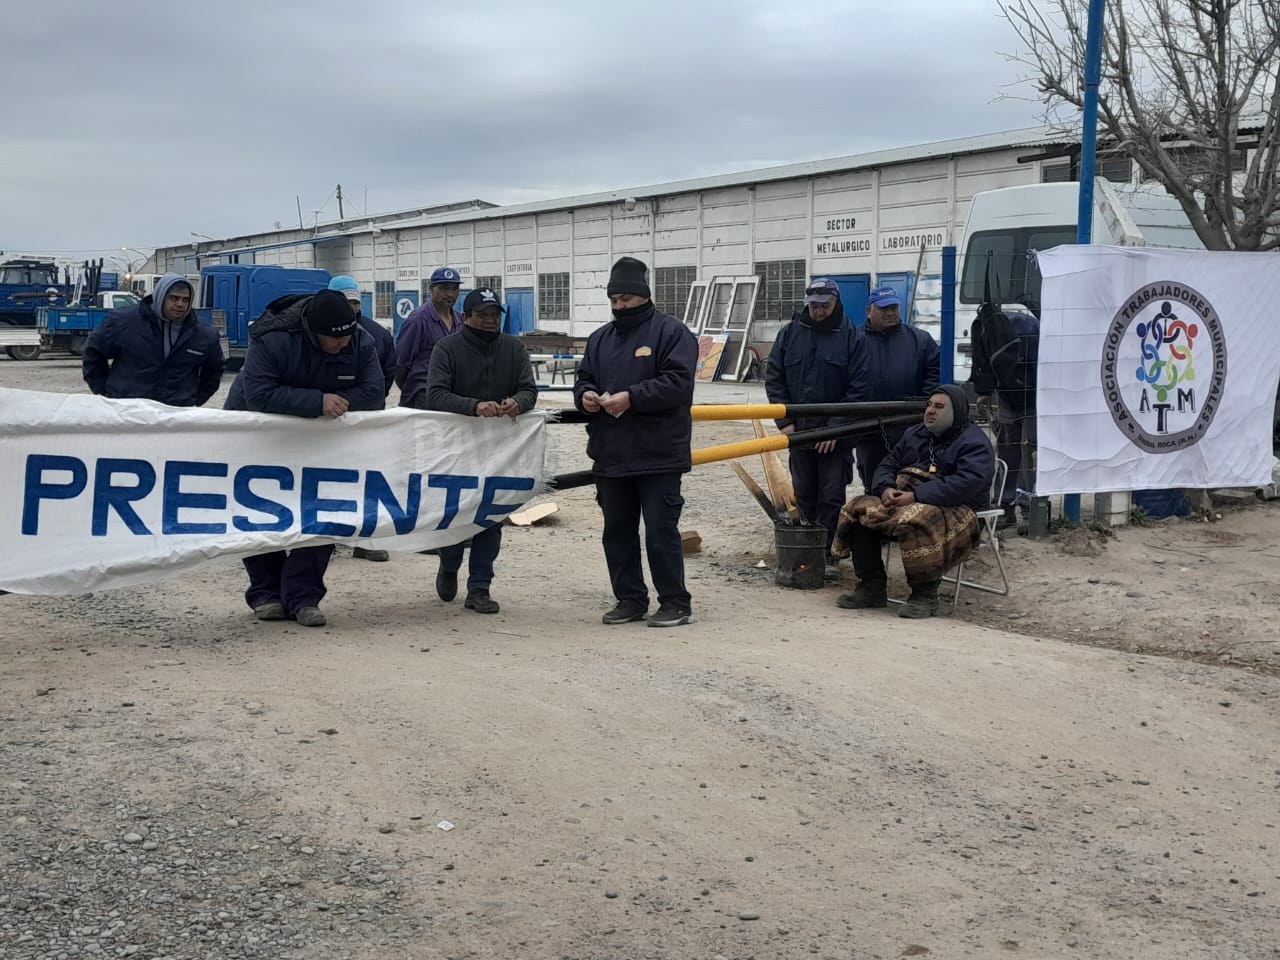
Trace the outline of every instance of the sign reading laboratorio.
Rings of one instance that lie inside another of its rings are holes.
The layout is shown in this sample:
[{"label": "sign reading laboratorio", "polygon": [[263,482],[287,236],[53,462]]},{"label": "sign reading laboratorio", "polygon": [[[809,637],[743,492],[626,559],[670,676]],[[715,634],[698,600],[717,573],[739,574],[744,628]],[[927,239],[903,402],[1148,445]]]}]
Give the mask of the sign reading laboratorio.
[{"label": "sign reading laboratorio", "polygon": [[893,233],[881,233],[880,238],[880,252],[903,252],[918,251],[923,247],[929,250],[939,249],[946,243],[946,233],[942,230]]},{"label": "sign reading laboratorio", "polygon": [[1044,280],[1037,401],[1039,442],[1037,492],[1041,494],[1262,485],[1271,481],[1273,403],[1280,374],[1280,343],[1271,327],[1280,287],[1273,254],[1168,250],[1096,246],[1063,246],[1037,255]]},{"label": "sign reading laboratorio", "polygon": [[153,581],[222,556],[240,556],[347,540],[408,553],[457,543],[501,521],[544,487],[545,418],[537,411],[517,418],[476,418],[398,408],[380,412],[351,413],[334,420],[215,410],[170,408],[153,402],[0,389],[0,591],[42,595],[74,594]]}]

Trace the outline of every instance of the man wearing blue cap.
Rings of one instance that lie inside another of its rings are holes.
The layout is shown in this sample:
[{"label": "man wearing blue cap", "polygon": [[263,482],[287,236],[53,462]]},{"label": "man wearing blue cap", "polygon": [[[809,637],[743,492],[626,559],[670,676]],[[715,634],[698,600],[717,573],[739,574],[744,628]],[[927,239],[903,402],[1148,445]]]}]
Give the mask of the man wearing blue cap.
[{"label": "man wearing blue cap", "polygon": [[429,279],[429,300],[409,314],[402,326],[396,339],[396,362],[395,381],[401,388],[400,405],[426,410],[426,394],[431,354],[434,347],[441,339],[459,329],[462,324],[462,314],[454,309],[460,290],[461,276],[457,269],[445,266],[435,269]]},{"label": "man wearing blue cap", "polygon": [[[367,317],[361,313],[361,293],[357,281],[349,275],[338,275],[331,279],[327,288],[343,295],[355,314],[361,330],[368,334],[373,343],[384,378],[384,397],[388,395],[394,381],[395,361],[395,342],[388,330],[371,317]],[[374,549],[356,546],[352,550],[353,558],[385,563],[389,558],[389,551],[382,549]]]},{"label": "man wearing blue cap", "polygon": [[[845,316],[835,281],[818,277],[806,288],[805,306],[779,334],[769,355],[765,387],[769,403],[782,404],[857,402],[867,399],[867,353],[863,335]],[[804,519],[826,527],[828,552],[827,572],[830,579],[839,577],[838,560],[829,554],[852,474],[852,443],[828,439],[811,448],[792,448],[789,460],[797,504]],[[777,426],[785,434],[839,424],[849,420],[840,416],[777,419]]]},{"label": "man wearing blue cap", "polygon": [[[869,393],[866,399],[873,402],[898,401],[913,398],[927,398],[940,384],[940,352],[937,344],[929,334],[919,328],[902,324],[900,314],[900,299],[892,287],[883,286],[870,291],[864,332],[868,355]],[[880,437],[859,442],[855,448],[858,473],[865,491],[871,490],[876,471],[887,452],[905,432],[902,427],[884,432]]]}]

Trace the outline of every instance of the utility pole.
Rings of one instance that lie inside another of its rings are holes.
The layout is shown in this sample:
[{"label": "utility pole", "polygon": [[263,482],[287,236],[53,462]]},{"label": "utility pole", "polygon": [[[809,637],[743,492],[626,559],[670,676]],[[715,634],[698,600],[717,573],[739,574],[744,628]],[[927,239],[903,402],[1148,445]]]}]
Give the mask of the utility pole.
[{"label": "utility pole", "polygon": [[346,221],[345,220],[343,205],[343,197],[341,184],[338,184],[336,188],[336,196],[339,207],[339,218],[340,222]]},{"label": "utility pole", "polygon": [[299,224],[300,230],[305,230],[300,203],[300,195],[296,195],[295,198],[297,205],[297,209],[299,220]]}]

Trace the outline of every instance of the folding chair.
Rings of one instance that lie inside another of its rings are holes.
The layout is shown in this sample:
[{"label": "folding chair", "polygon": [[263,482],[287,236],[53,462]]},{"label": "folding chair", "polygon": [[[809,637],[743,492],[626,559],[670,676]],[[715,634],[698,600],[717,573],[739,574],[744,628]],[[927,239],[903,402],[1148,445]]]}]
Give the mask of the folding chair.
[{"label": "folding chair", "polygon": [[995,559],[1000,579],[999,586],[984,584],[964,579],[963,575],[966,561],[962,561],[955,566],[953,575],[946,575],[941,579],[956,586],[953,601],[953,612],[957,609],[961,587],[1006,597],[1009,592],[1009,586],[1001,555],[997,526],[1005,511],[1000,505],[1007,480],[1008,468],[1005,462],[997,457],[991,492],[991,502],[994,507],[976,512],[980,528],[980,539],[976,549],[980,549],[985,545],[990,547]]},{"label": "folding chair", "polygon": [[[1000,586],[994,586],[963,579],[963,574],[966,561],[962,561],[953,567],[954,575],[948,574],[941,577],[942,581],[955,584],[955,592],[952,605],[953,613],[957,610],[961,586],[975,590],[1003,596],[1008,596],[1009,587],[1001,556],[997,525],[1005,511],[999,506],[1007,479],[1008,469],[1005,461],[996,458],[990,497],[994,507],[976,512],[979,524],[980,538],[976,550],[986,545],[992,549],[1000,576]],[[895,539],[886,539],[884,546],[884,563],[887,571],[893,547],[898,543]],[[903,604],[905,600],[889,598],[891,604]]]}]

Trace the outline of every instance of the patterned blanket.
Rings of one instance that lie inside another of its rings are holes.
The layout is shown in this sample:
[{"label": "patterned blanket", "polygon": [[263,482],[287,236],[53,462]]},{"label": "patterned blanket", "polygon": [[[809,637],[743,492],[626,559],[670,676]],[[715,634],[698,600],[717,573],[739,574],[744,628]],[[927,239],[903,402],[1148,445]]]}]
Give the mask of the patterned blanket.
[{"label": "patterned blanket", "polygon": [[[943,574],[972,553],[980,540],[980,524],[974,511],[968,506],[939,506],[917,503],[902,507],[888,508],[877,496],[863,495],[851,499],[842,509],[832,552],[836,556],[848,556],[847,525],[857,523],[898,541],[908,583],[925,583],[939,581]],[[897,475],[894,487],[908,492],[934,478],[925,470],[910,466]]]}]

